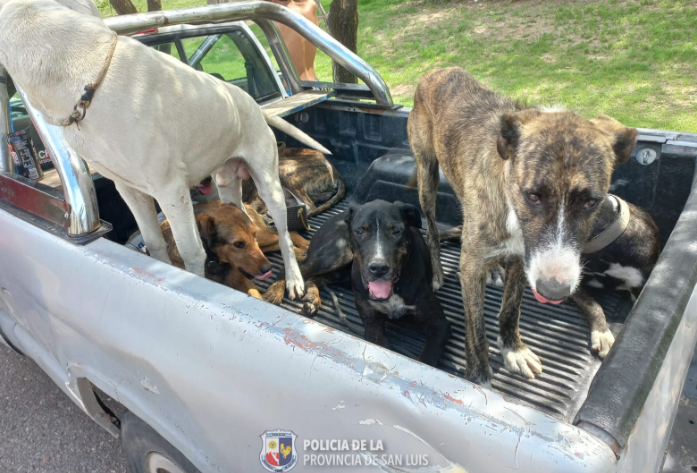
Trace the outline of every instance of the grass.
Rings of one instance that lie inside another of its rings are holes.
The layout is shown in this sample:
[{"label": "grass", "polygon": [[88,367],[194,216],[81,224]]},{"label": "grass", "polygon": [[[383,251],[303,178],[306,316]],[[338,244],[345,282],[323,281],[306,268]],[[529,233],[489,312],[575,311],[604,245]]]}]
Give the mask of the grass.
[{"label": "grass", "polygon": [[[408,106],[413,105],[413,91],[421,75],[436,68],[461,66],[495,90],[515,98],[545,105],[561,104],[589,117],[605,113],[633,126],[697,132],[697,3],[684,0],[486,0],[474,1],[416,0],[359,0],[359,55],[378,70],[390,87],[396,102]],[[316,69],[320,80],[331,80],[331,61],[320,52],[316,61]],[[202,4],[205,0],[162,0],[166,9]],[[110,5],[104,0],[99,5],[104,15],[109,13]],[[145,9],[145,0],[136,0],[136,7]],[[323,0],[327,11],[332,0]]]}]

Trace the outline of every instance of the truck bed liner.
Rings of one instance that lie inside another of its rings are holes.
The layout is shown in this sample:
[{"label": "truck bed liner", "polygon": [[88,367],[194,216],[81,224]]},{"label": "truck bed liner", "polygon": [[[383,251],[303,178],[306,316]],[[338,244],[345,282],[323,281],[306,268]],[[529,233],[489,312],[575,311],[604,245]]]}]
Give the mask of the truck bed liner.
[{"label": "truck bed liner", "polygon": [[[589,350],[590,332],[584,316],[572,302],[566,302],[559,306],[537,304],[528,287],[525,293],[521,314],[520,329],[523,340],[542,360],[544,373],[531,381],[510,373],[505,369],[496,341],[498,330],[497,317],[502,298],[503,288],[486,286],[485,313],[491,365],[494,371],[493,387],[556,418],[571,422],[586,396],[591,381],[601,363]],[[464,377],[464,348],[465,332],[463,306],[457,272],[460,251],[459,245],[447,243],[442,246],[442,261],[446,277],[444,286],[437,293],[454,331],[438,367],[458,377]],[[632,305],[629,294],[597,291],[592,293],[604,310],[613,332],[617,334]],[[423,347],[424,337],[416,331],[388,322],[386,332],[391,344],[391,349],[403,355],[416,359]],[[353,334],[341,322],[333,302],[324,288],[321,292],[322,307],[314,319],[331,327]],[[345,315],[354,323],[361,324],[350,287],[330,286],[337,296]],[[310,220],[313,230],[309,232],[308,237],[331,216],[346,209],[349,203],[345,200],[334,208]],[[302,313],[302,303],[285,298],[281,306],[293,312]],[[277,276],[282,266],[280,253],[272,253],[270,258]],[[265,281],[256,281],[264,290],[274,281],[275,277]]]}]

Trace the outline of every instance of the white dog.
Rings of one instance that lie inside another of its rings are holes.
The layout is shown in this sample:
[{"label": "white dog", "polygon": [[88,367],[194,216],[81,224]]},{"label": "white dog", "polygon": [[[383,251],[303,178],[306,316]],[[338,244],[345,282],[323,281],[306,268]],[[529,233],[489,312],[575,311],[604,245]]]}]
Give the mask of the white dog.
[{"label": "white dog", "polygon": [[[251,176],[277,227],[286,271],[288,293],[291,298],[303,295],[304,286],[287,229],[284,196],[278,175],[278,157],[275,137],[267,123],[328,154],[320,144],[282,119],[266,117],[253,98],[239,88],[190,67],[129,37],[118,37],[98,18],[73,11],[51,0],[0,0],[0,61],[49,123],[64,126],[65,139],[97,172],[114,181],[117,189],[133,213],[151,256],[169,263],[165,243],[158,224],[153,198],[157,200],[170,223],[177,246],[188,270],[203,277],[205,256],[195,222],[188,188],[212,174],[222,201],[234,203],[242,209],[241,180]],[[79,0],[62,0],[75,8],[81,5]],[[93,10],[82,5],[82,12]]]}]

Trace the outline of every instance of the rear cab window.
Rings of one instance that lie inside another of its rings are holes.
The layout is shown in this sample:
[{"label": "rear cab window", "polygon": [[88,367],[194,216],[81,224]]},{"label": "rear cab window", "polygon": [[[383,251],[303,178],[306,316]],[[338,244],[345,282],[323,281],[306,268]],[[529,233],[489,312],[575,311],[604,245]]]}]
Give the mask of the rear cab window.
[{"label": "rear cab window", "polygon": [[262,103],[281,98],[282,96],[273,70],[246,33],[228,26],[212,34],[209,28],[204,36],[195,30],[185,30],[171,34],[164,34],[142,39],[143,43],[151,46],[165,54],[169,54],[196,69],[210,74],[219,79],[237,86],[249,93],[257,102]]}]

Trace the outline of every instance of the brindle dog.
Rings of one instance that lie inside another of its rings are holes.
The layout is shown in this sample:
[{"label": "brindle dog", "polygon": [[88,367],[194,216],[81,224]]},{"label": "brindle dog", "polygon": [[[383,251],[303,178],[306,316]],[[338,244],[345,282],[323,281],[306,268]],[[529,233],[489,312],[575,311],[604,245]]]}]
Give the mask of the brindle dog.
[{"label": "brindle dog", "polygon": [[[651,216],[644,210],[628,202],[625,202],[629,216],[627,226],[615,240],[595,251],[590,251],[587,244],[582,256],[583,274],[583,285],[609,290],[629,291],[634,301],[639,295],[657,261],[660,251],[660,240],[658,228]],[[580,285],[571,296],[573,300],[585,315],[591,332],[591,348],[602,360],[606,357],[614,343],[614,336],[608,329],[606,318],[602,308]],[[621,204],[617,197],[608,195],[600,205],[591,238],[606,232],[619,218]],[[440,241],[460,241],[463,228],[457,227],[440,233]],[[505,270],[499,265],[493,268],[491,278],[487,277],[487,283],[505,280]]]},{"label": "brindle dog", "polygon": [[[307,217],[309,218],[325,211],[332,207],[344,197],[346,189],[345,182],[337,170],[325,157],[322,153],[314,150],[297,148],[284,148],[279,150],[279,174],[282,186],[290,191],[304,203],[308,209]],[[254,182],[250,179],[243,182],[243,201],[248,203],[260,214],[267,219],[267,210],[265,205],[258,195]]]},{"label": "brindle dog", "polygon": [[591,232],[598,208],[608,191],[613,168],[629,159],[638,132],[604,115],[590,121],[570,111],[547,111],[523,105],[487,89],[461,68],[449,68],[426,74],[419,82],[408,124],[409,140],[416,160],[420,202],[427,218],[428,240],[434,272],[433,287],[437,289],[444,283],[435,213],[439,164],[462,205],[464,215],[460,264],[462,292],[466,317],[466,376],[474,382],[489,384],[492,376],[488,361],[488,349],[483,310],[487,268],[505,259],[507,263],[504,295],[499,317],[499,344],[506,368],[532,379],[542,371],[540,360],[522,341],[518,329],[520,309],[526,278],[539,302],[559,303],[575,290],[581,279],[581,251]]}]

